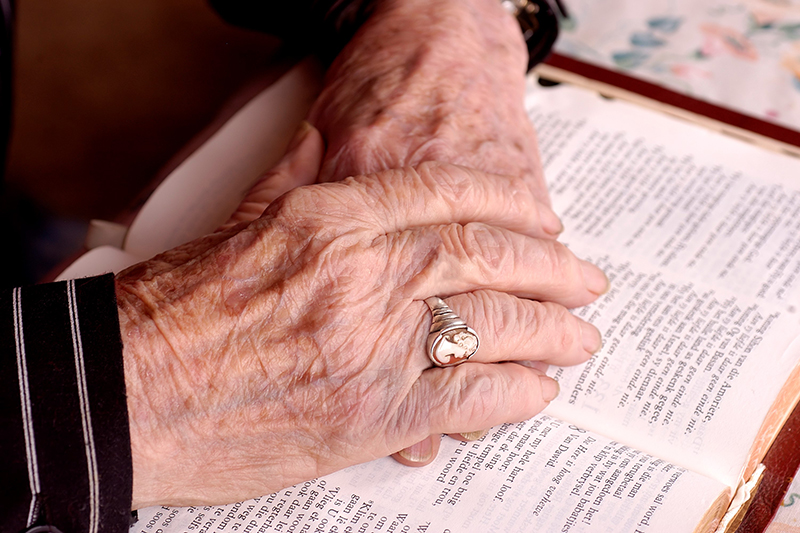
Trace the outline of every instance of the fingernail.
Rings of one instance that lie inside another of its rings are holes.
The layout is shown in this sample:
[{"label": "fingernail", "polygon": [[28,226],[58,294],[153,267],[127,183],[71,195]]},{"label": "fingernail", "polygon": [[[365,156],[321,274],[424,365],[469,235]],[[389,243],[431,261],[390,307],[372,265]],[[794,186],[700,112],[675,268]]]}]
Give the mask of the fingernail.
[{"label": "fingernail", "polygon": [[469,432],[459,434],[467,441],[475,441],[480,439],[485,436],[488,432],[488,430],[483,430],[479,431]]},{"label": "fingernail", "polygon": [[603,271],[591,263],[581,260],[581,265],[584,281],[587,289],[597,295],[605,294],[610,288],[610,281]]},{"label": "fingernail", "polygon": [[581,324],[582,343],[584,350],[592,354],[597,353],[602,347],[602,337],[600,331],[593,325],[585,321],[581,321],[580,326]]},{"label": "fingernail", "polygon": [[560,387],[557,381],[547,376],[540,376],[540,380],[542,393],[542,397],[544,401],[549,402],[556,398],[560,391]]},{"label": "fingernail", "polygon": [[432,443],[430,437],[428,437],[417,443],[398,452],[399,456],[400,455],[410,462],[418,463],[427,461],[431,458],[432,452]]},{"label": "fingernail", "polygon": [[563,224],[559,217],[548,207],[542,206],[540,209],[540,218],[544,231],[554,236],[560,235],[564,230]]},{"label": "fingernail", "polygon": [[292,137],[286,150],[286,153],[293,151],[306,137],[313,127],[309,122],[304,120],[300,124],[294,133]]}]

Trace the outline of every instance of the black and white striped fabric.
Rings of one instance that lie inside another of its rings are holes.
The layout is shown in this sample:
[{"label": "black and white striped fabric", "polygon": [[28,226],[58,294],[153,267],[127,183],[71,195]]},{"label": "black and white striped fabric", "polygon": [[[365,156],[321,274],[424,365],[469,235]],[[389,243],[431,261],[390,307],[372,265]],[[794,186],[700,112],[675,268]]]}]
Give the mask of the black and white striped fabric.
[{"label": "black and white striped fabric", "polygon": [[122,352],[113,275],[11,289],[0,294],[0,472],[0,532],[59,531],[65,533],[124,532],[130,525],[132,474]]}]

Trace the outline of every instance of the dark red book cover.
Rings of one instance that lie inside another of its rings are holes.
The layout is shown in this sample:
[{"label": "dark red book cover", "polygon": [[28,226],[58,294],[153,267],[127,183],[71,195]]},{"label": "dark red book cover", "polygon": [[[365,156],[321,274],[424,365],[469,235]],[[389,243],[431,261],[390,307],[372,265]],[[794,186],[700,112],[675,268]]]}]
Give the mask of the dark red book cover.
[{"label": "dark red book cover", "polygon": [[545,62],[549,66],[576,74],[592,81],[610,85],[695,114],[705,116],[724,124],[752,132],[793,146],[800,149],[800,131],[795,130],[714,104],[617,71],[605,68],[557,53],[552,53]]}]

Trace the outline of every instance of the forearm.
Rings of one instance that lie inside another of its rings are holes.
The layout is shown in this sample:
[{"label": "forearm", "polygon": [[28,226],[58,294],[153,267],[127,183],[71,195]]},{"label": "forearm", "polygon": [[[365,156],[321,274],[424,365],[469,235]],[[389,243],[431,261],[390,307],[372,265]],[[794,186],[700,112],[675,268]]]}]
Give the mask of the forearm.
[{"label": "forearm", "polygon": [[[405,128],[413,130],[416,124],[430,126],[420,112],[431,112],[443,117],[455,111],[480,112],[481,96],[493,101],[489,94],[469,92],[471,101],[461,101],[460,96],[476,86],[488,89],[493,86],[512,86],[520,100],[524,94],[524,77],[527,53],[517,22],[494,0],[444,0],[440,2],[421,0],[386,0],[379,4],[374,13],[330,68],[324,93],[311,117],[325,126],[337,114],[356,108],[364,101],[383,110],[400,95],[412,92],[416,95],[415,108],[396,110],[393,116],[363,117],[376,123],[380,117],[408,123]],[[359,98],[353,98],[353,89],[347,86],[355,83],[360,85]]]},{"label": "forearm", "polygon": [[[362,31],[382,31],[386,49],[405,45],[428,46],[442,57],[461,60],[470,59],[472,54],[489,50],[493,54],[500,54],[510,60],[515,61],[519,72],[525,72],[526,49],[518,23],[497,0],[441,0],[434,2],[423,0],[377,0],[373,14],[364,25]],[[434,41],[422,41],[421,37],[430,38]],[[440,44],[449,46],[439,48]]]}]

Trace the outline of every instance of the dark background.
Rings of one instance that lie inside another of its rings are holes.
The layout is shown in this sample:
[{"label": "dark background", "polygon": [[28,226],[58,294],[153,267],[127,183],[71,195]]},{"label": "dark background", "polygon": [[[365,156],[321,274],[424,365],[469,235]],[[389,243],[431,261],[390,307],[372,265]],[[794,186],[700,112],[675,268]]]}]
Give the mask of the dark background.
[{"label": "dark background", "polygon": [[66,257],[80,249],[89,218],[115,219],[170,159],[215,117],[226,101],[249,84],[279,75],[291,61],[280,49],[276,38],[229,26],[202,0],[140,0],[136,2],[112,2],[96,0],[18,0],[16,5],[13,127],[2,208],[3,224],[8,230],[2,283],[6,286],[37,282]]}]

